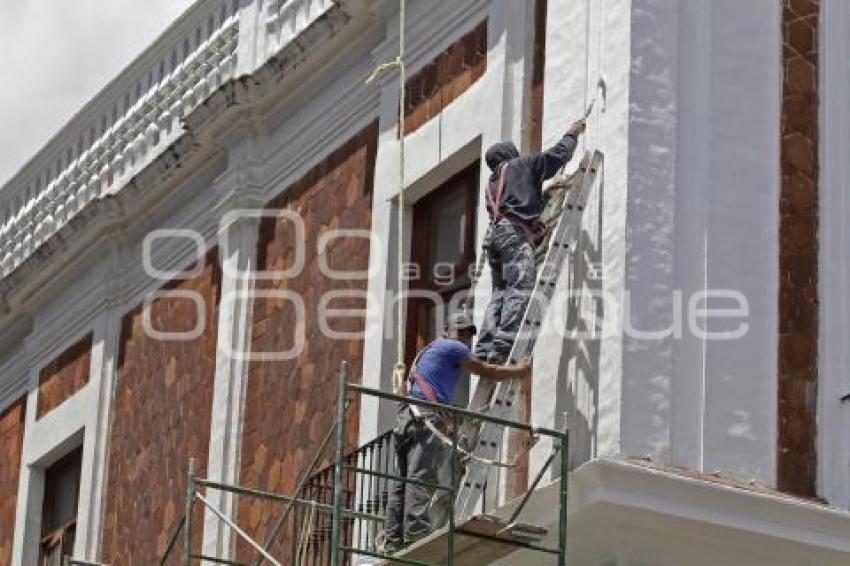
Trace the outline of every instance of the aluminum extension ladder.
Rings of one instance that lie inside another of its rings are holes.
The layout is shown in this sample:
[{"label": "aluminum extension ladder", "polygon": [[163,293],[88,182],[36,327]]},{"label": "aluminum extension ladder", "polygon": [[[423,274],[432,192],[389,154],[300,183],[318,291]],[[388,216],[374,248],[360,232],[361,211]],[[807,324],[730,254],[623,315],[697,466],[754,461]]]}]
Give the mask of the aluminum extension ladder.
[{"label": "aluminum extension ladder", "polygon": [[[588,198],[603,164],[603,154],[598,151],[586,153],[577,171],[567,179],[555,182],[568,185],[563,208],[545,246],[546,253],[539,267],[535,286],[509,357],[510,364],[532,354],[543,321],[567,256],[576,249],[581,232],[581,222]],[[470,404],[470,409],[503,418],[510,417],[518,390],[517,384],[513,381],[498,383],[480,379]],[[459,487],[456,503],[456,515],[460,518],[472,517],[480,505],[491,466],[474,458],[467,463],[467,469]],[[459,435],[467,450],[482,460],[494,460],[498,457],[503,437],[504,427],[486,423],[468,422],[461,429]]]}]

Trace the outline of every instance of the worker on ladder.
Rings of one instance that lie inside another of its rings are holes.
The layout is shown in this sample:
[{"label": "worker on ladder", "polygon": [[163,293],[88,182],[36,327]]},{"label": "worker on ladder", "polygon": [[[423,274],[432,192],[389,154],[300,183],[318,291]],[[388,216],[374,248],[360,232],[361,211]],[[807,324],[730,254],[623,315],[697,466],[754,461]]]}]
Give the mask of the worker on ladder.
[{"label": "worker on ladder", "polygon": [[[481,361],[472,356],[471,347],[476,328],[470,316],[463,311],[449,315],[442,337],[431,343],[418,353],[409,373],[407,394],[416,399],[443,404],[450,404],[463,369],[484,379],[502,381],[515,379],[524,381],[531,377],[531,366],[527,361],[515,366],[496,366]],[[400,403],[394,435],[397,471],[400,476],[430,483],[437,484],[442,466],[450,462],[451,445],[446,446],[446,420],[439,412]],[[391,554],[426,536],[441,526],[447,517],[433,517],[431,502],[436,494],[424,486],[395,481],[390,490],[381,551]]]},{"label": "worker on ladder", "polygon": [[529,298],[534,288],[536,277],[535,248],[545,229],[539,219],[544,207],[543,182],[555,176],[570,160],[576,148],[579,136],[586,130],[586,118],[572,124],[566,134],[555,146],[543,152],[521,156],[513,142],[496,143],[486,151],[485,160],[492,172],[486,192],[490,224],[485,242],[485,249],[491,269],[493,285],[491,299],[486,311],[481,333],[475,348],[475,357],[494,365],[502,365],[507,361]]}]

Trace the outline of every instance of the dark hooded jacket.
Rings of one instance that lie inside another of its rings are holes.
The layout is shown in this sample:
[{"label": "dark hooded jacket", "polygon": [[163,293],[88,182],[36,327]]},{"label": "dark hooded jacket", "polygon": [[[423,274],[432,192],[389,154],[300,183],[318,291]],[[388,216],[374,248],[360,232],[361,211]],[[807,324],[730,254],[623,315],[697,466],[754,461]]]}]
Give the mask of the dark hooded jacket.
[{"label": "dark hooded jacket", "polygon": [[543,152],[520,156],[518,150],[512,142],[504,142],[495,144],[488,149],[485,155],[486,162],[492,172],[488,189],[495,195],[502,169],[507,163],[508,167],[505,176],[505,183],[499,212],[512,220],[531,225],[537,221],[544,208],[544,203],[542,186],[544,181],[553,177],[572,157],[577,145],[577,137],[568,133],[553,147]]}]

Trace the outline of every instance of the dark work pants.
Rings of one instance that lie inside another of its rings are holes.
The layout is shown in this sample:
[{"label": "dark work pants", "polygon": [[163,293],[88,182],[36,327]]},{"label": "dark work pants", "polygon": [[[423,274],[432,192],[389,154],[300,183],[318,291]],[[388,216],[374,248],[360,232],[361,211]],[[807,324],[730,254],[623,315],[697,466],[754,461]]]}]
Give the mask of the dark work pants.
[{"label": "dark work pants", "polygon": [[[419,419],[414,418],[406,405],[401,405],[394,431],[397,471],[398,475],[435,484],[439,484],[440,472],[446,459],[448,452],[441,440]],[[406,546],[426,536],[443,525],[432,519],[431,504],[435,491],[424,487],[398,481],[393,481],[390,489],[385,527],[386,542],[397,549]],[[421,408],[423,418],[428,418],[441,432],[445,431],[444,424],[438,416]]]},{"label": "dark work pants", "polygon": [[476,357],[485,359],[494,354],[501,360],[507,359],[515,339],[536,280],[536,267],[533,247],[524,230],[505,219],[500,219],[491,225],[488,256],[493,282],[492,294],[475,350]]}]

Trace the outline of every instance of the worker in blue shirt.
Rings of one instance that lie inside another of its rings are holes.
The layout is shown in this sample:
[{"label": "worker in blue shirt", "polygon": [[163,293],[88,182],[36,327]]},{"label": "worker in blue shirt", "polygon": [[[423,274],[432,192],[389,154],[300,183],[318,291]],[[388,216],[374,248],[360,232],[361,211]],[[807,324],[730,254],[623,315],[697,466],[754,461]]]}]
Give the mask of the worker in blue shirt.
[{"label": "worker in blue shirt", "polygon": [[[531,375],[530,363],[511,366],[498,366],[484,362],[472,356],[471,346],[476,330],[471,318],[466,313],[456,313],[449,317],[442,337],[425,347],[417,356],[409,374],[408,393],[411,397],[436,403],[450,404],[463,369],[477,375],[482,379],[501,381],[515,379],[526,381]],[[439,469],[447,459],[447,447],[434,429],[444,435],[446,428],[443,416],[438,412],[401,403],[394,433],[397,472],[400,476],[434,484],[438,482]],[[434,491],[421,486],[395,480],[390,490],[382,551],[392,553],[426,536],[441,525],[433,524],[429,511]]]}]

